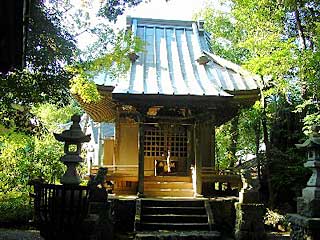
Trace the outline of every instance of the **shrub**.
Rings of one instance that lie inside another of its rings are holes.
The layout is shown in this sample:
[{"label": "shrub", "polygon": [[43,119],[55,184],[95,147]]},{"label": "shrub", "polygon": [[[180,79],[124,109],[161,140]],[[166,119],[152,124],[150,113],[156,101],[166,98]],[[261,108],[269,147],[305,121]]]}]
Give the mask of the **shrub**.
[{"label": "shrub", "polygon": [[277,212],[276,210],[274,211],[267,208],[267,210],[266,214],[264,218],[265,224],[266,225],[277,230],[284,230],[288,229],[288,225],[287,218],[283,215]]},{"label": "shrub", "polygon": [[30,220],[32,219],[33,213],[33,207],[31,203],[30,204],[30,199],[28,193],[26,192],[20,192],[12,191],[6,194],[0,194],[0,224],[5,226],[7,225],[12,226],[16,225],[25,224]]}]

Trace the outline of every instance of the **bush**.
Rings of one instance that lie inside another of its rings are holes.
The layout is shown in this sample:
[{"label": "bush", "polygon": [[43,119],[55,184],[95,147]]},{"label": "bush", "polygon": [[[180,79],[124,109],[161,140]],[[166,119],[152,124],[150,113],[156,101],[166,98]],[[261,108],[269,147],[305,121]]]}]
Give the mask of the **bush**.
[{"label": "bush", "polygon": [[0,225],[7,226],[14,226],[23,224],[24,226],[30,220],[32,219],[33,215],[33,207],[30,201],[30,199],[28,193],[24,192],[17,192],[13,191],[6,194],[1,194],[0,197]]},{"label": "bush", "polygon": [[77,107],[72,105],[59,109],[55,106],[48,104],[40,105],[33,109],[37,117],[33,119],[34,123],[45,128],[37,128],[36,134],[27,133],[16,128],[7,129],[0,124],[0,223],[16,223],[25,222],[32,218],[32,207],[29,196],[30,189],[29,182],[36,179],[41,179],[46,182],[50,183],[54,183],[58,181],[65,170],[64,164],[60,161],[60,157],[63,156],[63,144],[55,139],[51,131],[55,130],[59,123],[65,123],[69,121],[72,114],[80,111]]},{"label": "bush", "polygon": [[6,134],[0,135],[0,225],[9,226],[13,226],[27,223],[32,218],[33,212],[33,207],[30,202],[29,193],[31,189],[28,184],[31,180],[41,178],[48,182],[55,182],[62,174],[64,167],[62,163],[59,159],[63,154],[62,144],[54,140],[53,136],[48,134],[40,138],[35,136],[29,136],[23,133],[13,132]]},{"label": "bush", "polygon": [[276,210],[274,211],[267,208],[267,210],[266,214],[264,218],[265,224],[266,225],[271,228],[271,229],[284,231],[288,229],[288,223],[287,218],[283,215],[277,212]]}]

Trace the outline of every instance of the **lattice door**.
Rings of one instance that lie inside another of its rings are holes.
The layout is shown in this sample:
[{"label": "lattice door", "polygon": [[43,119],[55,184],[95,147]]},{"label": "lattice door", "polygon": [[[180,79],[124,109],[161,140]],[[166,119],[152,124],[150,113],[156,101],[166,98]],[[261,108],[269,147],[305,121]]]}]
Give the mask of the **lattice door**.
[{"label": "lattice door", "polygon": [[144,154],[145,158],[160,159],[165,159],[168,155],[168,151],[170,151],[170,160],[179,160],[179,170],[182,171],[184,170],[185,162],[188,156],[188,149],[187,128],[184,126],[176,126],[172,127],[169,125],[159,127],[151,126],[145,126],[145,131]]}]

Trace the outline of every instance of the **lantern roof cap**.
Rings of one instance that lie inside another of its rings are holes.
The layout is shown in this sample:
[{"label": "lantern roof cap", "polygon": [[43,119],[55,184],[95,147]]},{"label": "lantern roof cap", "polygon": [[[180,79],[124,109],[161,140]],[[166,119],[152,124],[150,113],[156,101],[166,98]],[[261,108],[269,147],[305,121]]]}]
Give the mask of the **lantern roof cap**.
[{"label": "lantern roof cap", "polygon": [[300,144],[295,144],[297,148],[307,148],[320,147],[320,135],[319,130],[320,132],[320,126],[316,126],[312,128],[313,132],[309,138],[304,143]]},{"label": "lantern roof cap", "polygon": [[75,114],[75,115],[72,116],[71,119],[73,123],[68,131],[67,129],[60,134],[53,133],[56,139],[57,140],[63,142],[72,142],[76,143],[89,142],[91,138],[90,135],[85,135],[82,131],[79,123],[80,121],[80,116]]}]

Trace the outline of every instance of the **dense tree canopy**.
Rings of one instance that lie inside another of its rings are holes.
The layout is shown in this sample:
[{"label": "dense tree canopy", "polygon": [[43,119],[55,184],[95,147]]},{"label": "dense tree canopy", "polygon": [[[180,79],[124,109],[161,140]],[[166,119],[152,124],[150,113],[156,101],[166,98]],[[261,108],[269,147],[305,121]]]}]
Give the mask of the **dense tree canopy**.
[{"label": "dense tree canopy", "polygon": [[[205,20],[205,27],[212,35],[212,49],[218,54],[245,67],[261,77],[264,89],[261,93],[261,102],[252,109],[243,111],[238,122],[231,123],[218,129],[217,137],[221,139],[224,150],[216,157],[224,162],[227,156],[232,160],[232,147],[237,143],[237,149],[244,153],[244,146],[257,156],[262,165],[263,176],[268,187],[271,203],[281,198],[289,201],[293,199],[293,195],[287,194],[287,198],[281,193],[285,189],[291,189],[294,194],[299,193],[299,187],[305,184],[306,175],[302,165],[304,159],[296,150],[294,144],[303,139],[302,128],[307,135],[312,125],[320,124],[319,113],[319,83],[319,41],[320,7],[318,2],[302,0],[297,1],[245,0],[231,0],[222,2],[229,11],[219,11],[213,6],[209,7],[201,13]],[[266,148],[264,156],[259,155],[261,141],[265,144]],[[238,124],[234,129],[232,124]],[[229,163],[235,162],[229,159]],[[222,136],[232,136],[227,138]]]},{"label": "dense tree canopy", "polygon": [[[129,67],[130,61],[127,57],[128,52],[142,49],[142,42],[132,37],[130,32],[115,31],[108,21],[116,21],[117,17],[123,13],[124,8],[136,5],[142,1],[105,1],[100,7],[98,14],[101,18],[94,24],[90,23],[90,18],[89,11],[92,7],[90,1],[83,1],[80,9],[69,1],[47,1],[31,0],[27,37],[26,56],[26,67],[22,69],[16,69],[0,76],[0,104],[1,108],[0,117],[1,124],[8,128],[15,127],[24,131],[30,131],[30,120],[33,116],[30,112],[31,107],[38,103],[54,103],[62,106],[70,102],[70,87],[72,93],[80,95],[86,101],[100,100],[92,79],[98,72],[107,71],[114,79],[121,74],[125,73]],[[76,42],[78,36],[88,31],[93,37],[93,42],[84,50],[77,49]]]},{"label": "dense tree canopy", "polygon": [[[128,7],[138,4],[140,1],[106,1],[101,5],[100,16],[108,19],[98,21],[96,25],[91,24],[89,15],[90,1],[82,1],[81,9],[75,7],[71,1],[50,1],[32,0],[30,6],[30,15],[28,15],[27,42],[25,54],[25,67],[21,69],[12,69],[7,73],[0,73],[0,216],[0,223],[8,221],[29,220],[32,207],[29,200],[29,188],[28,184],[31,180],[40,178],[48,182],[54,183],[59,179],[63,171],[63,165],[59,159],[63,153],[63,146],[55,140],[52,133],[63,130],[58,125],[68,122],[72,114],[82,112],[70,95],[70,91],[81,96],[87,101],[98,101],[99,97],[95,85],[92,80],[96,73],[109,70],[114,78],[126,71],[129,65],[128,52],[143,49],[142,42],[134,38],[130,32],[115,31],[107,21],[115,21],[118,15],[123,13],[124,7]],[[77,37],[88,32],[92,35],[94,40],[86,50],[80,50],[77,46]],[[74,4],[78,4],[77,0]]]}]

